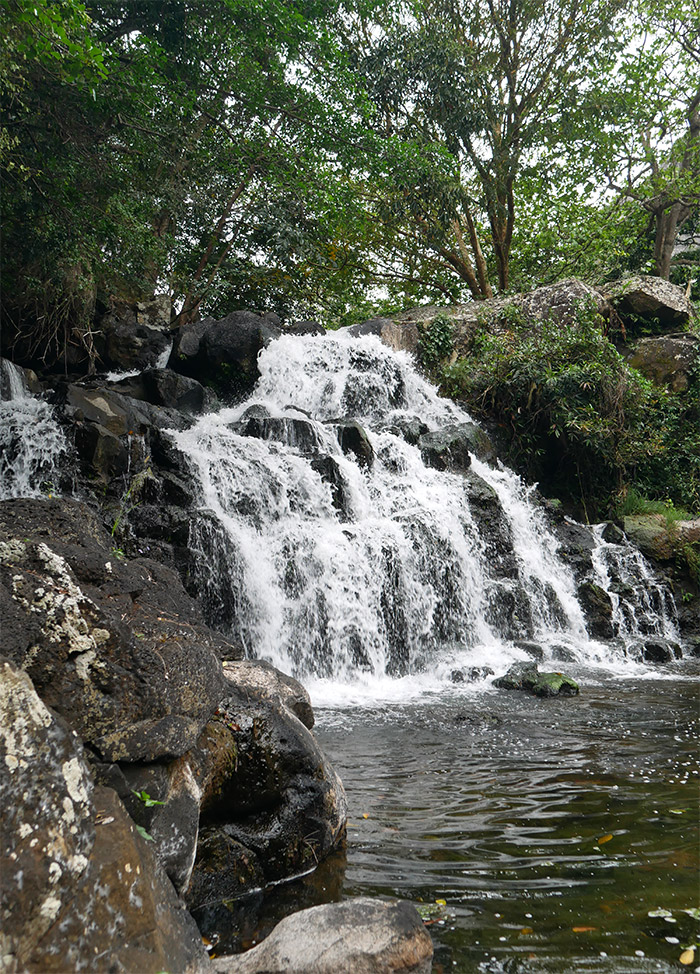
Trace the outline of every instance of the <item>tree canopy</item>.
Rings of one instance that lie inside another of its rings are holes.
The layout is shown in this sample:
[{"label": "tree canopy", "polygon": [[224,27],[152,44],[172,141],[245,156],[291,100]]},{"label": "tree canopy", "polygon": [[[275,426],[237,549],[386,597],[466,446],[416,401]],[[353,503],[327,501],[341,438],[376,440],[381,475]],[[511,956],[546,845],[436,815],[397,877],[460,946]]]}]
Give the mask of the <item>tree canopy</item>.
[{"label": "tree canopy", "polygon": [[696,0],[571,0],[407,0],[391,5],[374,0],[72,0],[7,0],[0,8],[4,47],[0,57],[0,159],[3,169],[3,342],[21,338],[50,357],[65,341],[88,342],[96,306],[167,290],[181,320],[243,308],[336,317],[438,296],[443,300],[475,299],[568,275],[607,277],[627,267],[692,277],[693,239],[673,265],[678,232],[697,227],[700,186],[700,19]]}]

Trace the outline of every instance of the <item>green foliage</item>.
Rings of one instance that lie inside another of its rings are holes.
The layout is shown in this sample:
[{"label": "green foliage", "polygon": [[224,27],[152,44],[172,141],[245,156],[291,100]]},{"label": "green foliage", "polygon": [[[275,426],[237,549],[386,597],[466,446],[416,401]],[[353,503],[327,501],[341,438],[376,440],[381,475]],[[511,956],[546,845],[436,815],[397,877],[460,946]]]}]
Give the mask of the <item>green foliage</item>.
[{"label": "green foliage", "polygon": [[442,313],[437,315],[427,325],[419,325],[420,336],[418,346],[419,355],[422,362],[428,369],[433,369],[442,361],[452,354],[454,346],[454,333],[453,320],[446,314]]},{"label": "green foliage", "polygon": [[693,510],[700,509],[700,392],[696,379],[688,392],[677,396],[655,387],[629,366],[607,338],[593,307],[582,306],[572,324],[523,321],[516,309],[477,334],[471,354],[444,371],[443,385],[447,393],[464,401],[476,416],[497,422],[508,460],[531,478],[540,481],[547,492],[581,505],[590,516],[605,515],[626,495],[631,505],[639,495],[662,499],[665,512],[675,505]]},{"label": "green foliage", "polygon": [[164,805],[165,802],[154,799],[144,790],[138,791],[132,789],[134,795],[143,803],[146,808],[150,808],[159,805]]}]

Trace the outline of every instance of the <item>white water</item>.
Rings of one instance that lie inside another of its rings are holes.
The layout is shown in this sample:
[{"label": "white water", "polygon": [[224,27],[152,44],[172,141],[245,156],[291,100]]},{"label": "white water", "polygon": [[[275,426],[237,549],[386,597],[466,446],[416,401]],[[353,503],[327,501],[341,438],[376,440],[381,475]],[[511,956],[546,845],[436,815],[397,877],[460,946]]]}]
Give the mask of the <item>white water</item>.
[{"label": "white water", "polygon": [[42,399],[30,394],[23,371],[8,360],[0,359],[0,373],[2,396],[0,403],[0,499],[15,497],[40,497],[56,492],[56,485],[59,479],[58,466],[66,448],[65,436],[54,417],[52,407]]},{"label": "white water", "polygon": [[[514,642],[523,636],[549,649],[562,648],[579,661],[625,664],[621,652],[588,638],[572,572],[557,554],[557,543],[529,489],[509,469],[494,469],[473,457],[470,476],[425,467],[419,449],[405,441],[397,428],[419,418],[432,430],[471,420],[455,403],[444,400],[415,372],[407,355],[390,351],[377,338],[286,337],[273,342],[259,357],[260,378],[253,397],[242,406],[203,417],[192,429],[172,435],[200,480],[202,508],[209,513],[194,526],[190,546],[199,553],[199,583],[212,620],[228,629],[252,657],[265,658],[311,685],[316,701],[358,702],[367,698],[400,699],[442,688],[454,670],[485,666],[502,673],[510,662],[528,657]],[[503,531],[512,542],[512,568],[501,571],[489,551],[489,529],[470,500],[469,477],[475,474],[498,496]],[[363,424],[376,455],[371,471],[341,451],[331,420],[350,416]],[[640,626],[669,636],[667,618],[656,622],[657,606],[628,603],[619,595],[615,618],[637,617],[645,622],[619,624],[621,637],[636,633]],[[323,479],[319,462],[332,464],[340,493]],[[256,411],[272,419],[257,421],[256,435],[244,435],[248,418]]]}]

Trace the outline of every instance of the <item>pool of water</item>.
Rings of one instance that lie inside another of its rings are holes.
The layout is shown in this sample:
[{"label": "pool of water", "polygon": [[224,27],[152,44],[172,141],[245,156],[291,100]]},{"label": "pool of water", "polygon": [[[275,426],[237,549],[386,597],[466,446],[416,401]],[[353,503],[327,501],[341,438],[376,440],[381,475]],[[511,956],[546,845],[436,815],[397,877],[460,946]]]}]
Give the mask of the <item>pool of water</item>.
[{"label": "pool of water", "polygon": [[618,973],[700,970],[700,951],[691,965],[680,965],[682,951],[700,939],[697,920],[685,911],[700,907],[698,860],[698,683],[687,670],[682,677],[619,679],[576,673],[584,690],[578,698],[541,700],[516,692],[453,688],[410,703],[317,711],[316,734],[344,781],[350,806],[347,847],[319,867],[313,875],[209,917],[208,927],[221,937],[217,952],[244,948],[264,936],[283,914],[312,904],[357,895],[397,896],[414,902],[426,916],[435,945],[434,972]]}]

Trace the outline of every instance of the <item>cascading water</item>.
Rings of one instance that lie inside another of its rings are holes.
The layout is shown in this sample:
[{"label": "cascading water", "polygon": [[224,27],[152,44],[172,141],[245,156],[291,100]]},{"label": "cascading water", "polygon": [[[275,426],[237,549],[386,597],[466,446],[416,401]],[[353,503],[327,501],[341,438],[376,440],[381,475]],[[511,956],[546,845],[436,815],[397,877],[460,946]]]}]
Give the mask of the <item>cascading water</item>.
[{"label": "cascading water", "polygon": [[[376,685],[384,676],[444,681],[460,666],[481,675],[525,656],[517,641],[531,640],[576,659],[601,658],[602,646],[589,640],[572,573],[557,553],[558,544],[531,492],[513,472],[472,458],[468,469],[456,472],[428,467],[417,442],[421,431],[438,431],[472,422],[469,416],[420,377],[405,353],[394,353],[375,338],[353,339],[338,334],[324,338],[282,337],[259,356],[260,379],[251,400],[207,417],[173,437],[193,466],[200,483],[203,512],[191,531],[200,587],[212,621],[227,628],[251,656],[266,658],[307,681],[323,678]],[[627,607],[622,587],[616,594],[615,617],[634,617],[636,626],[618,624],[620,636],[633,635],[641,625],[668,627],[668,618],[652,623],[659,608],[652,603]]]},{"label": "cascading water", "polygon": [[8,360],[0,359],[1,392],[0,407],[0,499],[15,497],[39,497],[55,491],[59,476],[59,464],[66,449],[65,435],[54,418],[52,406],[29,391],[23,371]]}]

